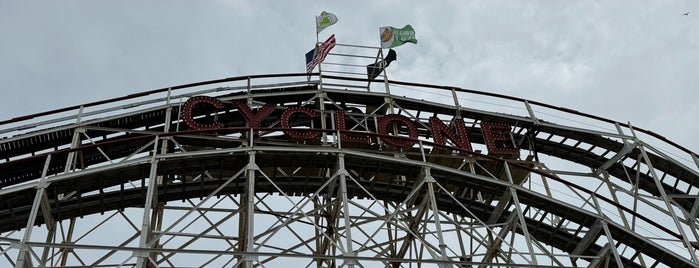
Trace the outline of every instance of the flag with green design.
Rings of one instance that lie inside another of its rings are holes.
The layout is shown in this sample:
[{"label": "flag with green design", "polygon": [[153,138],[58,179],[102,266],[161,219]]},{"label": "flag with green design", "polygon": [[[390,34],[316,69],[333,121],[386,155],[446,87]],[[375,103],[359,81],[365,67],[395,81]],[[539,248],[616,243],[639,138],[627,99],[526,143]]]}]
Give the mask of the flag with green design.
[{"label": "flag with green design", "polygon": [[380,27],[380,32],[381,48],[391,48],[399,46],[407,42],[417,44],[417,40],[415,36],[415,32],[411,25],[408,24],[402,28],[397,28],[388,26]]},{"label": "flag with green design", "polygon": [[338,21],[338,18],[334,14],[324,11],[319,15],[321,16],[316,16],[316,25],[317,33],[319,33],[324,29],[334,24]]}]

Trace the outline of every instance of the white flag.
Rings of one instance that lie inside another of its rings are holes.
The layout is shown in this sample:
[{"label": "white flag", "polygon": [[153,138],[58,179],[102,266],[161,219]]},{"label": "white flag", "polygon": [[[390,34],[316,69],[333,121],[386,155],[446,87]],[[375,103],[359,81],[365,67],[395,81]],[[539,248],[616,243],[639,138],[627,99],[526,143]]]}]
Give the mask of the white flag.
[{"label": "white flag", "polygon": [[324,29],[334,24],[338,21],[338,19],[334,14],[326,12],[327,11],[321,11],[323,12],[319,15],[321,16],[316,16],[316,23],[317,33],[319,33]]}]

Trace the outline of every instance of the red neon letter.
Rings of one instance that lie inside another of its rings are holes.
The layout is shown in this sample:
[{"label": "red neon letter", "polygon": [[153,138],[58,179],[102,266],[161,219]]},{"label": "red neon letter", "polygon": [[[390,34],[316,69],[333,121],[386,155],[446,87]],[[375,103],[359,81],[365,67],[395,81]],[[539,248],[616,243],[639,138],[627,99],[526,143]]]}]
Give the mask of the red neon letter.
[{"label": "red neon letter", "polygon": [[[291,123],[290,121],[292,114],[301,113],[306,115],[311,118],[317,117],[317,113],[309,108],[301,107],[290,107],[285,110],[281,115],[281,126],[284,128],[291,128]],[[283,132],[293,138],[304,139],[311,139],[316,137],[321,133],[310,131],[296,131],[288,130]]]},{"label": "red neon letter", "polygon": [[190,128],[195,130],[200,129],[210,129],[219,128],[223,127],[223,124],[217,121],[215,121],[209,124],[202,124],[195,122],[193,114],[193,110],[198,104],[205,103],[209,104],[215,108],[220,109],[224,108],[224,104],[220,101],[214,98],[206,96],[197,96],[188,99],[182,107],[182,114],[183,120]]},{"label": "red neon letter", "polygon": [[519,154],[518,148],[515,148],[510,138],[511,126],[507,124],[501,123],[485,122],[481,122],[481,127],[489,154],[496,155],[514,156]]},{"label": "red neon letter", "polygon": [[[357,133],[341,132],[340,137],[341,142],[360,143],[368,144],[370,141],[370,139],[366,133],[360,134]],[[338,130],[343,131],[347,130],[346,127],[345,111],[339,110],[335,112],[335,128]]]},{"label": "red neon letter", "polygon": [[406,126],[409,134],[409,139],[403,139],[395,137],[380,137],[386,144],[392,145],[396,147],[400,147],[407,148],[412,146],[416,141],[418,133],[417,129],[413,123],[410,119],[404,116],[395,114],[390,114],[383,117],[379,119],[378,124],[378,130],[379,134],[384,135],[390,135],[388,129],[392,122],[401,123]]},{"label": "red neon letter", "polygon": [[256,112],[251,109],[244,100],[237,100],[232,102],[238,107],[240,112],[241,112],[248,122],[248,127],[253,128],[259,127],[261,121],[274,111],[276,104],[269,104],[271,103],[266,104]]},{"label": "red neon letter", "polygon": [[446,145],[445,140],[445,136],[451,140],[456,146],[458,148],[472,152],[472,148],[471,143],[467,135],[467,132],[464,121],[461,119],[453,119],[452,121],[456,129],[456,133],[452,132],[449,128],[443,121],[436,117],[430,117],[429,121],[435,143]]}]

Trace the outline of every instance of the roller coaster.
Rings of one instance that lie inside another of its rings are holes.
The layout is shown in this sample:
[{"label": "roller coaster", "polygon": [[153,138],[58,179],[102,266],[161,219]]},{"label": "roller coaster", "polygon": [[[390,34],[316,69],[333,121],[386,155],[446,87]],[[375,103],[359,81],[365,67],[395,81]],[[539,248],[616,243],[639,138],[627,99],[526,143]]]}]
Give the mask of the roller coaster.
[{"label": "roller coaster", "polygon": [[0,251],[2,267],[484,267],[698,267],[699,161],[697,154],[649,130],[597,116],[531,100],[456,87],[315,73],[293,73],[241,76],[170,87],[0,121]]}]

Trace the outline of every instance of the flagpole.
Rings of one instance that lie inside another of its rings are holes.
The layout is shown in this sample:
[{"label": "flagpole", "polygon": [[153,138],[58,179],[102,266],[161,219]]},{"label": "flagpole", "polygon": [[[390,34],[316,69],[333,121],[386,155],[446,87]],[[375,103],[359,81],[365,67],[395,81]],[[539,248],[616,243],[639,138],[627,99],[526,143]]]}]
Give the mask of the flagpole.
[{"label": "flagpole", "polygon": [[[390,97],[390,90],[387,76],[387,72],[385,66],[387,64],[380,64],[383,66],[380,66],[382,73],[383,71],[385,89],[388,96],[389,95]],[[395,113],[394,112],[393,100],[389,104],[389,106],[391,114]],[[383,54],[383,48],[380,48],[379,53],[380,57],[383,59],[385,58]]]},{"label": "flagpole", "polygon": [[[316,96],[316,100],[319,101],[320,114],[321,120],[321,129],[327,129],[326,122],[326,118],[324,102],[324,94],[322,82],[322,75],[321,68],[322,62],[318,62],[319,75],[319,79],[318,92]],[[318,25],[318,16],[315,16],[315,20],[314,23],[316,31],[316,43],[315,45],[317,53],[318,51],[319,36]],[[328,137],[327,139],[327,134],[324,130],[322,133],[322,144],[327,146]]]},{"label": "flagpole", "polygon": [[[377,56],[376,56],[374,64],[378,63],[380,58],[382,59],[383,58],[382,54],[381,50],[382,52],[381,44],[379,44],[379,51],[377,52]],[[367,86],[367,92],[370,92],[370,85],[373,79],[369,75],[369,80]]]},{"label": "flagpole", "polygon": [[[318,21],[318,16],[315,16],[315,20],[314,22],[316,30],[316,49],[317,51],[319,40]],[[322,79],[321,68],[322,62],[320,62],[318,63],[319,75],[319,81],[321,87],[322,85]]]},{"label": "flagpole", "polygon": [[[390,97],[390,91],[388,83],[386,68],[386,64],[379,64],[380,69],[379,74],[383,71],[385,89],[388,97],[389,95]],[[394,108],[394,102],[392,98],[387,98],[390,114],[394,114],[395,113]],[[383,55],[383,49],[380,45],[379,51],[377,55],[377,63],[379,58],[383,59],[387,58]],[[398,132],[399,133],[397,124],[393,124],[393,135],[398,135]]]},{"label": "flagpole", "polygon": [[[316,50],[318,53],[319,34],[318,27],[318,16],[315,16],[315,20],[314,23],[316,30],[316,43],[315,48],[316,46]],[[319,75],[319,87],[322,87],[322,77],[321,68],[322,62],[320,62],[318,63]]]},{"label": "flagpole", "polygon": [[[314,16],[314,23],[316,31],[316,43],[314,47],[317,48],[317,45],[319,41],[319,34],[317,28],[317,22],[318,16]],[[311,77],[310,73],[307,77],[307,81],[310,82],[311,78]],[[312,70],[311,71],[312,73]]]},{"label": "flagpole", "polygon": [[[385,89],[387,94],[390,95],[390,90],[388,82],[386,67],[386,63],[379,67],[381,67],[381,71],[383,71],[384,77]],[[383,48],[381,48],[380,51],[380,56],[383,60],[385,57],[383,53]]]},{"label": "flagpole", "polygon": [[320,42],[319,41],[319,37],[318,26],[317,22],[318,20],[318,16],[315,16],[315,19],[314,24],[316,27],[315,26],[316,32],[316,43]]}]

